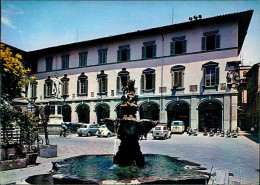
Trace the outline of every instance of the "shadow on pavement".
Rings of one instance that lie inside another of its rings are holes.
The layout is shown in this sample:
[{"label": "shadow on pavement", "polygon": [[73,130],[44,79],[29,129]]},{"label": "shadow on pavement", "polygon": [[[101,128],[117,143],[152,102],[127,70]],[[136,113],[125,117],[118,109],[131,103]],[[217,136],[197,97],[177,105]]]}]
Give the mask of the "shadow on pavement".
[{"label": "shadow on pavement", "polygon": [[244,136],[253,141],[257,143],[259,143],[259,135],[244,135]]}]

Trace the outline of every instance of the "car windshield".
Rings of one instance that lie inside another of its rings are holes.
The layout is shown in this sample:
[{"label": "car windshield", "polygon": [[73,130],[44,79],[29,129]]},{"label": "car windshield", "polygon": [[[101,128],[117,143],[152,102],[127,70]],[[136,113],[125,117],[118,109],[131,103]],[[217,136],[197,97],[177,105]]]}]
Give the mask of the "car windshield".
[{"label": "car windshield", "polygon": [[161,130],[161,127],[155,127],[155,130]]}]

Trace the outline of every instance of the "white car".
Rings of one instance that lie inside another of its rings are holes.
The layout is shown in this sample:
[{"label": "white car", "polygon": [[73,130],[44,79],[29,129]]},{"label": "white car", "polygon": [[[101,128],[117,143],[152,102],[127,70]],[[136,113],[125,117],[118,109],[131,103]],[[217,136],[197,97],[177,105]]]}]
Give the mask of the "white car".
[{"label": "white car", "polygon": [[82,123],[81,128],[77,129],[77,132],[78,136],[84,136],[82,135],[88,136],[95,135],[98,130],[100,127],[98,124],[83,124]]},{"label": "white car", "polygon": [[157,139],[163,138],[161,139],[166,139],[171,138],[171,133],[167,128],[167,126],[163,125],[157,125],[153,130],[153,135],[152,133],[153,139],[159,138]]},{"label": "white car", "polygon": [[106,125],[102,125],[96,133],[97,136],[100,137],[106,137],[115,136],[115,134],[107,129]]}]

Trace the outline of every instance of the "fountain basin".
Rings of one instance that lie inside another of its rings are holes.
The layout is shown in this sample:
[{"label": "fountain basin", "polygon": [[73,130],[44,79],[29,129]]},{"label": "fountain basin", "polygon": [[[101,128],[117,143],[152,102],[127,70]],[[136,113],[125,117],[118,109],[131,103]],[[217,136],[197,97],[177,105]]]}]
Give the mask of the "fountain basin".
[{"label": "fountain basin", "polygon": [[[150,184],[206,184],[209,178],[209,174],[202,171],[206,168],[202,168],[199,164],[164,155],[154,154],[144,154],[146,163],[143,167],[131,166],[124,167],[116,165],[113,165],[113,155],[84,155],[65,159],[56,161],[53,162],[52,179],[48,176],[48,180],[56,184],[85,184],[89,183],[94,184],[113,184],[117,183]],[[38,183],[31,179],[39,179],[39,177],[30,177],[25,181],[29,183],[36,184]]]}]

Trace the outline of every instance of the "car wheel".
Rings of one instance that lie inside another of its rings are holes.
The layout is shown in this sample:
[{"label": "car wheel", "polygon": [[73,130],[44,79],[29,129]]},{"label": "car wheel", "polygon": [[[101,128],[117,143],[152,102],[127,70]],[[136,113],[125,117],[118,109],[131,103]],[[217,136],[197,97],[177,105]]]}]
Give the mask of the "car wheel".
[{"label": "car wheel", "polygon": [[164,139],[168,139],[167,138],[166,134],[163,139],[166,140]]},{"label": "car wheel", "polygon": [[153,137],[154,141],[156,138],[157,137]]},{"label": "car wheel", "polygon": [[79,137],[83,136],[81,135],[83,134],[78,134]]},{"label": "car wheel", "polygon": [[111,136],[109,132],[107,136],[108,137],[110,137]]},{"label": "car wheel", "polygon": [[91,135],[89,131],[87,134],[87,138],[88,137]]},{"label": "car wheel", "polygon": [[168,138],[171,138],[171,136],[170,134]]}]

